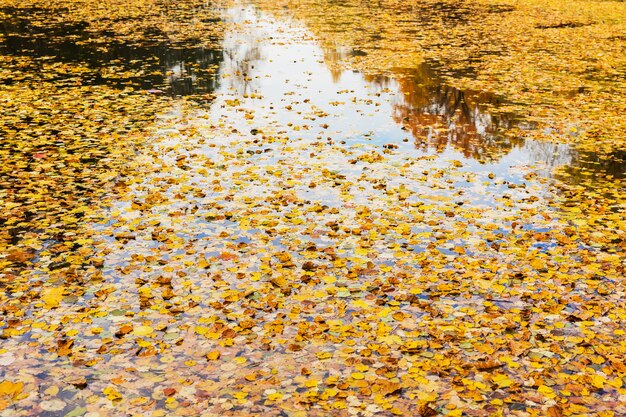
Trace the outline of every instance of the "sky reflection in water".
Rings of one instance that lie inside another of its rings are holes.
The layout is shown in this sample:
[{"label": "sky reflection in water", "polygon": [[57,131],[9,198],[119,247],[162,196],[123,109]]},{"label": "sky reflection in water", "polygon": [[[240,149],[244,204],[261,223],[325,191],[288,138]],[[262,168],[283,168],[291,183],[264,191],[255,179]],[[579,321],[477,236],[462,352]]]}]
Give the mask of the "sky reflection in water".
[{"label": "sky reflection in water", "polygon": [[[219,69],[220,85],[216,93],[226,99],[238,99],[242,109],[254,109],[254,123],[241,119],[240,127],[233,123],[232,114],[220,99],[211,107],[211,116],[233,124],[243,132],[273,126],[277,132],[290,125],[303,127],[298,131],[289,133],[290,137],[306,140],[345,140],[347,144],[396,145],[402,155],[415,157],[438,154],[444,160],[454,159],[463,161],[468,170],[488,170],[505,174],[514,165],[532,165],[543,169],[547,176],[553,167],[568,163],[572,156],[568,146],[525,140],[518,136],[507,135],[507,129],[524,126],[514,115],[492,114],[487,108],[501,104],[499,98],[483,93],[468,93],[444,85],[427,66],[399,71],[397,78],[368,76],[359,72],[337,70],[337,62],[351,52],[339,49],[335,51],[322,50],[308,32],[291,22],[285,24],[261,17],[252,9],[232,9],[225,15],[240,29],[227,32],[223,44],[223,61]],[[262,98],[241,98],[252,93]]]}]

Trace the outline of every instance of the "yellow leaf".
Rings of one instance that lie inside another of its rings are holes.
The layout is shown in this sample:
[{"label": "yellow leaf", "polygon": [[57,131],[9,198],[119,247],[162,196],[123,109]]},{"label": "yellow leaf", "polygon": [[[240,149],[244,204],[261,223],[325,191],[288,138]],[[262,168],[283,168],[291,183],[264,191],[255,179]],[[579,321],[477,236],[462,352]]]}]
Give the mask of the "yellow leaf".
[{"label": "yellow leaf", "polygon": [[359,299],[360,300],[355,300],[351,303],[354,307],[361,308],[368,308],[369,306],[369,305],[365,300]]},{"label": "yellow leaf", "polygon": [[324,396],[329,397],[334,397],[340,392],[336,389],[332,388],[327,388],[323,393]]},{"label": "yellow leaf", "polygon": [[51,309],[52,308],[58,307],[63,296],[64,289],[60,287],[53,288],[47,288],[42,291],[41,299],[43,300],[47,308]]},{"label": "yellow leaf", "polygon": [[233,397],[239,400],[241,400],[245,399],[248,395],[248,393],[247,392],[239,391],[240,392],[235,392],[233,395]]},{"label": "yellow leaf", "polygon": [[604,384],[606,381],[606,379],[600,375],[594,375],[592,378],[592,385],[597,388],[601,389],[604,388]]},{"label": "yellow leaf", "polygon": [[322,280],[327,284],[331,284],[336,282],[338,280],[335,277],[327,275],[327,276],[322,277]]},{"label": "yellow leaf", "polygon": [[206,358],[211,361],[216,360],[220,358],[221,354],[219,351],[215,350],[213,351],[211,351],[206,354]]},{"label": "yellow leaf", "polygon": [[283,395],[282,393],[276,392],[277,393],[272,393],[267,396],[268,400],[273,401],[277,401],[281,399],[282,399]]},{"label": "yellow leaf", "polygon": [[492,377],[493,382],[497,384],[500,388],[506,388],[510,386],[514,381],[509,378],[505,375],[501,374],[497,374]]},{"label": "yellow leaf", "polygon": [[12,398],[15,398],[22,392],[24,384],[22,382],[14,383],[7,380],[3,380],[0,384],[0,396],[8,396]]},{"label": "yellow leaf", "polygon": [[103,390],[103,392],[108,399],[112,401],[118,400],[122,399],[122,395],[114,388],[112,387],[108,387]]},{"label": "yellow leaf", "polygon": [[333,408],[338,409],[345,409],[346,407],[346,403],[343,401],[338,401],[333,404]]},{"label": "yellow leaf", "polygon": [[[319,385],[321,381],[313,379],[309,379],[304,381],[304,386],[305,386],[309,388],[314,388],[318,386],[316,385]],[[303,373],[305,372],[303,369]]]},{"label": "yellow leaf", "polygon": [[202,335],[206,334],[209,330],[209,328],[204,326],[195,326],[194,330],[198,335]]},{"label": "yellow leaf", "polygon": [[535,270],[543,269],[545,266],[542,260],[538,258],[534,258],[530,263],[530,264]]},{"label": "yellow leaf", "polygon": [[55,396],[57,395],[59,391],[59,387],[55,385],[56,386],[52,386],[44,391],[45,394],[49,396]]},{"label": "yellow leaf", "polygon": [[368,255],[369,251],[368,249],[360,247],[358,247],[355,251],[356,254],[361,256],[365,256]]},{"label": "yellow leaf", "polygon": [[132,333],[136,336],[146,336],[152,334],[154,330],[151,326],[139,326],[135,327]]},{"label": "yellow leaf", "polygon": [[622,380],[618,377],[614,378],[614,379],[607,381],[608,384],[616,388],[621,388],[623,384]]},{"label": "yellow leaf", "polygon": [[543,394],[548,397],[552,398],[556,396],[556,395],[553,390],[549,387],[545,385],[540,385],[538,388],[538,392],[542,393]]},{"label": "yellow leaf", "polygon": [[327,359],[331,358],[332,357],[332,353],[328,352],[318,352],[316,355],[320,360]]}]

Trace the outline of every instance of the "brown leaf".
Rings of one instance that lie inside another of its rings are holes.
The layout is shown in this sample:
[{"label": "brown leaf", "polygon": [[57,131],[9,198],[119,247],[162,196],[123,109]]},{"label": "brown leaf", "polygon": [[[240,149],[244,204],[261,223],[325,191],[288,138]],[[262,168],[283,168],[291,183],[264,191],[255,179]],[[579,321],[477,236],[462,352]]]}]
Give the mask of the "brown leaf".
[{"label": "brown leaf", "polygon": [[68,356],[71,352],[71,348],[73,345],[74,341],[70,339],[61,339],[57,340],[57,354],[60,356]]},{"label": "brown leaf", "polygon": [[475,364],[476,369],[480,370],[481,371],[488,371],[504,366],[504,364],[496,360],[483,360],[485,361],[480,361]]},{"label": "brown leaf", "polygon": [[219,256],[218,258],[225,261],[234,260],[238,259],[238,256],[232,253],[226,252],[222,252]]},{"label": "brown leaf", "polygon": [[125,324],[121,326],[115,334],[116,337],[120,338],[133,331],[133,326],[129,324]]},{"label": "brown leaf", "polygon": [[226,338],[228,339],[233,338],[237,336],[237,333],[233,330],[229,328],[228,328],[224,330],[221,335],[222,338]]},{"label": "brown leaf", "polygon": [[402,391],[402,385],[398,383],[380,379],[376,381],[374,390],[385,396],[393,395],[398,394]]},{"label": "brown leaf", "polygon": [[81,376],[71,376],[65,379],[65,381],[69,384],[70,384],[79,389],[84,389],[87,385],[88,383],[85,377]]},{"label": "brown leaf", "polygon": [[530,345],[528,342],[522,342],[510,341],[509,343],[509,347],[511,351],[511,353],[515,356],[520,356],[522,355],[529,349]]},{"label": "brown leaf", "polygon": [[553,405],[555,406],[552,406],[547,409],[547,413],[548,417],[562,417],[563,415],[561,408],[557,405]]},{"label": "brown leaf", "polygon": [[309,261],[307,261],[302,265],[302,269],[306,271],[313,271],[317,269],[317,267],[313,262]]},{"label": "brown leaf", "polygon": [[298,344],[293,343],[293,344],[288,345],[288,346],[287,350],[292,351],[299,351],[303,349],[303,346]]},{"label": "brown leaf", "polygon": [[419,408],[418,413],[419,417],[433,417],[437,416],[437,412],[426,404],[424,404]]},{"label": "brown leaf", "polygon": [[27,250],[26,250],[22,248],[16,248],[11,251],[7,257],[7,260],[14,262],[24,263],[32,259],[35,255]]}]

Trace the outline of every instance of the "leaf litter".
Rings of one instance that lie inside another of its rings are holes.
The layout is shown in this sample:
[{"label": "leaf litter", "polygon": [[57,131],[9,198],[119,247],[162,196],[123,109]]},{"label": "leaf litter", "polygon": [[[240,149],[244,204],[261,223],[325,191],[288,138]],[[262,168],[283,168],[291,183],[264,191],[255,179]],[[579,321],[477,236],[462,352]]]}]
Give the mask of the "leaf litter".
[{"label": "leaf litter", "polygon": [[[222,10],[224,31],[209,30],[223,40],[215,92],[172,98],[135,87],[77,81],[40,80],[30,66],[40,58],[10,55],[13,83],[2,86],[3,101],[14,107],[3,116],[3,206],[2,309],[0,407],[2,415],[269,415],[619,415],[624,412],[624,216],[618,178],[574,159],[583,150],[532,140],[537,129],[500,109],[504,102],[437,84],[424,68],[394,78],[341,70],[357,47],[319,48],[317,38],[299,22],[263,13],[251,6],[233,5]],[[74,62],[45,67],[54,74],[87,74],[94,68]],[[192,30],[162,22],[170,38],[196,46]],[[133,32],[115,27],[122,42],[136,42]],[[96,18],[88,24],[95,32],[105,30]],[[86,153],[98,155],[95,163],[83,160]],[[51,132],[51,122],[65,130]]]}]

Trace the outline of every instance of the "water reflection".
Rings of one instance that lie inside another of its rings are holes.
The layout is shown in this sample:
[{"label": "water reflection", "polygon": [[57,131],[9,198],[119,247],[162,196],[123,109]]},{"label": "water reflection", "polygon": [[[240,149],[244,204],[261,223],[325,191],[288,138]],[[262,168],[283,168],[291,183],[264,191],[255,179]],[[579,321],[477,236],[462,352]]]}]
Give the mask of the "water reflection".
[{"label": "water reflection", "polygon": [[[268,28],[263,32],[228,34],[222,43],[223,49],[179,48],[167,44],[162,33],[153,33],[153,42],[132,44],[119,42],[95,43],[86,22],[67,23],[49,18],[50,23],[45,25],[31,24],[53,11],[48,9],[4,7],[2,11],[0,54],[35,57],[62,62],[85,63],[93,70],[80,75],[83,84],[101,84],[161,91],[174,96],[180,96],[211,93],[219,88],[220,79],[225,77],[228,88],[247,94],[265,89],[266,83],[259,83],[259,68],[278,56],[275,42],[266,42],[279,34]],[[516,148],[529,162],[539,161],[549,167],[571,162],[570,151],[563,147],[527,146],[521,135],[510,135],[510,128],[526,128],[516,115],[497,112],[502,99],[492,94],[459,90],[444,84],[430,65],[424,64],[412,69],[397,69],[391,77],[364,75],[340,69],[348,57],[366,54],[362,51],[343,47],[321,49],[311,42],[311,48],[288,47],[290,55],[275,72],[265,71],[262,77],[279,79],[274,84],[289,85],[289,81],[281,76],[282,69],[287,67],[294,80],[299,78],[298,73],[317,78],[337,88],[321,89],[315,93],[334,97],[343,86],[352,89],[359,84],[360,91],[355,91],[356,96],[365,99],[373,93],[390,92],[391,117],[405,132],[386,128],[387,137],[399,139],[409,132],[416,149],[425,153],[455,150],[463,157],[483,162],[496,161]],[[587,170],[598,171],[603,175],[623,175],[624,168],[618,157],[600,160],[590,153],[576,158]],[[311,55],[304,65],[297,65],[306,53]],[[378,130],[370,122],[364,134]],[[1,81],[7,85],[17,81],[9,77]],[[62,14],[68,10],[58,9],[52,13]],[[231,10],[226,19],[235,20]],[[304,85],[296,82],[292,86]]]},{"label": "water reflection", "polygon": [[[514,127],[523,128],[528,127],[515,114],[489,111],[505,103],[501,98],[491,93],[459,90],[446,84],[429,63],[423,63],[415,68],[403,69],[396,69],[392,76],[382,76],[364,75],[367,81],[385,88],[395,89],[398,93],[394,100],[393,119],[412,134],[416,147],[425,151],[432,149],[443,152],[449,145],[462,152],[464,157],[485,160],[497,159],[515,147],[521,146],[524,141],[520,136],[505,135],[505,131]],[[350,57],[364,55],[363,51],[342,47],[333,49],[325,48],[324,58],[330,69],[334,82],[340,82],[343,67]]]},{"label": "water reflection", "polygon": [[[288,87],[302,95],[314,94],[326,102],[318,104],[329,114],[336,113],[335,108],[329,105],[343,88],[354,91],[354,99],[370,100],[372,94],[382,95],[390,107],[378,111],[376,117],[362,117],[370,111],[363,106],[347,104],[344,110],[346,122],[360,119],[359,126],[366,127],[359,134],[352,124],[334,125],[358,135],[376,133],[398,141],[410,132],[416,150],[442,152],[449,148],[459,151],[461,157],[484,161],[497,160],[515,148],[521,149],[524,139],[502,133],[520,123],[514,116],[491,113],[488,107],[501,105],[500,99],[490,94],[460,91],[445,84],[427,64],[411,70],[398,70],[393,77],[364,75],[340,69],[346,58],[364,52],[340,47],[322,50],[312,41],[304,45],[279,45],[271,40],[280,36],[280,29],[267,27],[262,31],[250,32],[232,31],[226,35],[219,50],[199,48],[176,48],[159,41],[145,44],[131,44],[116,42],[101,44],[91,42],[92,35],[84,22],[67,24],[60,22],[47,25],[32,25],[31,18],[45,11],[32,9],[4,8],[5,19],[0,23],[4,40],[0,47],[0,53],[20,56],[49,57],[55,61],[85,63],[93,70],[82,75],[81,82],[87,84],[105,84],[163,91],[175,96],[210,93],[219,88],[219,80],[223,78],[226,88],[245,95],[261,91],[271,100],[283,100]],[[289,111],[275,115],[281,122],[296,123]],[[224,17],[232,22],[240,18],[230,12]],[[301,88],[308,85],[318,89],[314,92]],[[154,33],[154,39],[162,39],[162,34]],[[390,120],[396,121],[394,126],[389,125]],[[283,50],[289,53],[282,59]],[[529,160],[537,159],[528,155]]]},{"label": "water reflection", "polygon": [[506,130],[521,126],[518,118],[511,114],[490,113],[488,107],[495,108],[503,101],[492,93],[466,92],[443,84],[427,63],[398,77],[399,89],[403,98],[394,105],[394,120],[409,129],[415,139],[416,146],[425,149],[431,148],[441,151],[450,146],[462,152],[464,157],[482,160],[497,159],[515,147],[520,147],[524,142],[522,137],[504,134]]},{"label": "water reflection", "polygon": [[[390,76],[376,76],[343,69],[346,58],[362,52],[343,47],[332,49],[319,47],[310,33],[260,18],[258,12],[231,9],[224,19],[238,24],[238,29],[226,32],[223,43],[224,60],[219,70],[222,86],[215,92],[229,101],[217,101],[210,112],[241,131],[264,129],[287,132],[293,140],[305,139],[313,143],[321,138],[344,140],[349,144],[366,143],[383,146],[391,143],[406,156],[432,154],[441,154],[448,158],[493,164],[492,169],[506,171],[511,165],[532,164],[548,168],[569,162],[570,152],[565,146],[529,144],[519,133],[511,134],[513,127],[517,133],[528,127],[517,116],[497,111],[503,100],[493,94],[463,91],[446,85],[430,66],[422,65],[414,69],[399,69]],[[240,118],[227,110],[236,98],[240,117],[248,113],[248,119]],[[301,127],[293,133],[291,126]],[[254,93],[255,99],[244,99]]]},{"label": "water reflection", "polygon": [[619,179],[626,178],[626,151],[620,150],[615,150],[612,152],[601,156],[592,152],[586,151],[580,151],[576,153],[576,157],[571,166],[567,167],[566,171],[575,178],[585,176],[589,179],[600,181],[604,179]]},{"label": "water reflection", "polygon": [[[173,96],[210,93],[219,85],[214,73],[222,59],[221,50],[198,47],[180,47],[168,44],[164,35],[156,30],[145,43],[123,43],[118,41],[102,42],[94,40],[99,36],[106,38],[107,34],[95,34],[90,31],[87,22],[75,22],[69,23],[53,20],[54,14],[67,12],[67,10],[4,7],[0,10],[4,16],[0,21],[0,32],[2,39],[0,46],[0,54],[41,58],[46,61],[87,64],[92,71],[81,74],[81,82],[86,85],[103,84],[119,87],[130,86],[141,89],[159,89]],[[42,20],[42,13],[49,15],[45,25],[32,23]],[[11,78],[1,81],[5,84],[10,84],[15,81]]]}]

